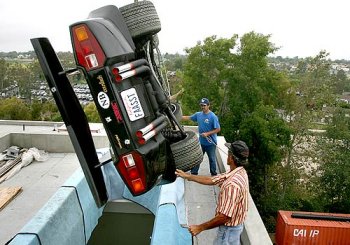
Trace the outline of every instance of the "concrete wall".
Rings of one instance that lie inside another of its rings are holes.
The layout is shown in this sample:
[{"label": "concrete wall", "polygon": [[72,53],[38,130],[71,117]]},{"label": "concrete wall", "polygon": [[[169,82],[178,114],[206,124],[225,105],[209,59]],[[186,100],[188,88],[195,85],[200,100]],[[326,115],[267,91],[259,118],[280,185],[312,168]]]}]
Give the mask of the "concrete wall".
[{"label": "concrete wall", "polygon": [[[62,132],[53,134],[18,133],[14,133],[10,134],[10,144],[26,148],[36,147],[38,149],[53,153],[63,152],[68,153],[74,153],[75,151],[72,144],[68,133]],[[96,149],[100,148],[104,148],[109,146],[109,142],[106,135],[94,135],[93,138],[95,145]]]},{"label": "concrete wall", "polygon": [[65,123],[61,122],[41,121],[35,121],[17,120],[0,120],[0,125],[17,125],[34,126],[39,126],[52,127],[52,128],[55,126],[59,127],[63,125]]},{"label": "concrete wall", "polygon": [[82,245],[86,244],[102,213],[102,208],[97,208],[82,171],[78,170],[52,197],[46,204],[21,230],[13,239],[9,244],[14,245],[58,244],[62,245],[67,244]]},{"label": "concrete wall", "polygon": [[[63,133],[48,134],[42,133],[27,133],[11,133],[7,134],[0,138],[0,151],[4,151],[9,147],[14,145],[15,146],[26,148],[36,147],[37,149],[46,151],[52,153],[75,153],[74,149],[69,136],[68,133],[63,132]],[[109,142],[107,136],[94,134],[93,139],[96,149],[101,148],[109,147]]]},{"label": "concrete wall", "polygon": [[[13,120],[0,120],[0,130],[2,126],[10,132],[1,129],[0,140],[0,151],[4,151],[9,147],[13,145],[25,148],[35,147],[41,150],[54,153],[75,153],[74,149],[67,131],[62,131],[58,132],[58,129],[64,127],[64,123],[60,122],[29,121]],[[93,140],[95,144],[95,149],[109,147],[109,142],[106,134],[104,133],[92,133]],[[98,124],[98,128],[103,128],[102,124],[91,123],[93,124],[89,124],[92,131],[93,132]],[[32,128],[38,128],[36,130]]]},{"label": "concrete wall", "polygon": [[0,138],[0,150],[1,152],[5,150],[11,146],[11,135],[9,134],[8,134],[4,135],[4,136]]}]

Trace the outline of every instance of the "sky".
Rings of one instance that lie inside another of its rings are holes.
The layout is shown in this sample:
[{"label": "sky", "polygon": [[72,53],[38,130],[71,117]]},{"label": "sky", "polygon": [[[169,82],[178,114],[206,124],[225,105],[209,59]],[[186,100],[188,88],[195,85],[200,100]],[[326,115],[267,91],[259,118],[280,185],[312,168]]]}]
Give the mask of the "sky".
[{"label": "sky", "polygon": [[[184,49],[194,47],[198,41],[202,41],[207,37],[215,35],[219,38],[229,38],[236,34],[240,35],[253,31],[265,35],[271,35],[270,41],[280,48],[273,56],[292,57],[314,57],[322,50],[326,50],[330,55],[330,59],[343,59],[350,60],[350,53],[349,0],[321,0],[315,1],[303,0],[201,0],[152,0],[155,6],[161,22],[162,29],[158,35],[160,42],[160,49],[162,53],[185,54]],[[8,52],[12,51],[23,52],[33,50],[29,39],[39,37],[47,37],[56,51],[72,51],[69,33],[69,25],[87,18],[88,14],[93,10],[106,5],[124,6],[135,1],[133,0],[74,0],[68,1],[32,0],[0,0],[0,52]]]}]

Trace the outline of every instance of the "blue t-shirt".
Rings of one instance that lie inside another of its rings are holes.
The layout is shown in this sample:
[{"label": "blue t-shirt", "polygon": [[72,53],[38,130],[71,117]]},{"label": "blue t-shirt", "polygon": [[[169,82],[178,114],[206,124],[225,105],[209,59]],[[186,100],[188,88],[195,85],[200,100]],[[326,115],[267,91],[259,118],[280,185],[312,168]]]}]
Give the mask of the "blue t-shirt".
[{"label": "blue t-shirt", "polygon": [[[208,114],[206,114],[202,112],[197,112],[189,117],[191,120],[198,123],[198,130],[200,135],[205,132],[208,132],[218,128],[220,128],[220,126],[218,118],[211,110]],[[205,145],[212,145],[215,143],[216,146],[217,142],[217,134],[213,134],[209,136],[208,137],[212,140],[209,140],[205,137],[199,136],[200,144]]]}]

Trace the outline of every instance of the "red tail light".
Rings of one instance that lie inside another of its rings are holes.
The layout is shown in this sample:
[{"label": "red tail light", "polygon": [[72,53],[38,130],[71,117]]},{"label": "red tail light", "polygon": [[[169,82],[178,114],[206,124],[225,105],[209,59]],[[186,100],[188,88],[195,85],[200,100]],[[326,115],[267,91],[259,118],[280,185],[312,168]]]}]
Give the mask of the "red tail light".
[{"label": "red tail light", "polygon": [[147,184],[146,183],[146,175],[143,161],[142,156],[137,152],[135,151],[128,154],[121,156],[120,160],[116,166],[119,172],[122,176],[127,185],[131,191],[134,195],[142,194],[146,189]]},{"label": "red tail light", "polygon": [[93,70],[94,69],[101,68],[104,64],[106,58],[104,53],[101,47],[93,34],[92,34],[87,25],[83,24],[72,27],[72,34],[74,42],[74,46],[79,65],[83,66],[87,71]]}]

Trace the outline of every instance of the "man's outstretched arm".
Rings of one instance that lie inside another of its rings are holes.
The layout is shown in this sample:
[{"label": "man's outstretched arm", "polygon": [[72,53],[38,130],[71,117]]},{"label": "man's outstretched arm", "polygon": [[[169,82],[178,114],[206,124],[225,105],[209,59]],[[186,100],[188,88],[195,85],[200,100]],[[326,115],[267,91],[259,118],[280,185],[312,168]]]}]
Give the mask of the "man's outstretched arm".
[{"label": "man's outstretched arm", "polygon": [[192,175],[181,170],[177,169],[176,168],[175,174],[180,177],[187,180],[192,181],[205,185],[214,185],[214,182],[213,182],[211,177],[209,176]]},{"label": "man's outstretched arm", "polygon": [[182,120],[191,120],[190,116],[182,116]]}]

